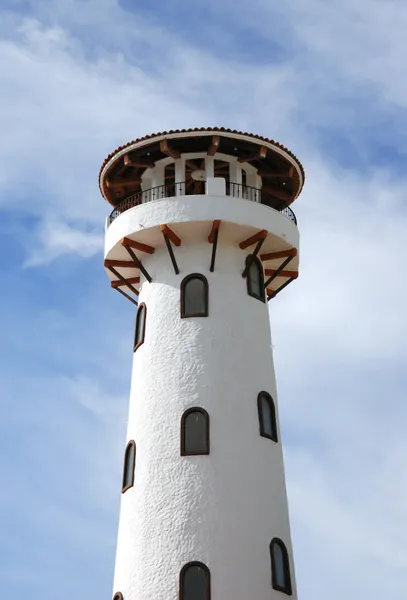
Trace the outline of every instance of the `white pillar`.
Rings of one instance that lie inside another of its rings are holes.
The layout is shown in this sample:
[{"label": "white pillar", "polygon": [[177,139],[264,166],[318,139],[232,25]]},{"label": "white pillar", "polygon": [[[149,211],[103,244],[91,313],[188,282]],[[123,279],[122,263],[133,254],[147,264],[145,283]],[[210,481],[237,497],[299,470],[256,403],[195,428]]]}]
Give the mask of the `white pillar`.
[{"label": "white pillar", "polygon": [[230,165],[230,195],[238,197],[243,197],[242,182],[242,169],[240,164],[237,159],[232,158]]},{"label": "white pillar", "polygon": [[175,176],[176,192],[176,196],[185,195],[185,163],[182,157],[175,161]]}]

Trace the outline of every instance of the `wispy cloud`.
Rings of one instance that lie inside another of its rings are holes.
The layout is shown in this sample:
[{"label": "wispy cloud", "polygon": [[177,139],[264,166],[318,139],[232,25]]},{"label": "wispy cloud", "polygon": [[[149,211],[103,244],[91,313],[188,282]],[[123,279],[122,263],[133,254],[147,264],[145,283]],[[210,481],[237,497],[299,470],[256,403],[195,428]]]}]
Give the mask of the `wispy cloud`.
[{"label": "wispy cloud", "polygon": [[192,9],[180,0],[158,8],[154,2],[129,5],[112,0],[56,1],[7,3],[0,24],[0,63],[1,97],[0,196],[7,240],[1,244],[6,285],[1,303],[3,352],[1,465],[9,485],[2,501],[3,522],[2,578],[7,595],[55,600],[55,582],[60,600],[85,592],[90,600],[109,595],[119,502],[117,491],[130,375],[132,311],[108,293],[96,261],[102,250],[104,218],[109,209],[97,192],[97,174],[102,160],[115,146],[145,133],[173,128],[214,124],[257,132],[274,138],[294,149],[306,166],[307,184],[295,207],[302,236],[300,278],[270,305],[300,597],[304,599],[405,598],[407,547],[404,540],[406,491],[402,474],[406,456],[404,407],[407,287],[403,278],[406,227],[405,122],[407,91],[404,74],[406,16],[402,0],[322,3],[318,0],[286,2],[197,1]]}]

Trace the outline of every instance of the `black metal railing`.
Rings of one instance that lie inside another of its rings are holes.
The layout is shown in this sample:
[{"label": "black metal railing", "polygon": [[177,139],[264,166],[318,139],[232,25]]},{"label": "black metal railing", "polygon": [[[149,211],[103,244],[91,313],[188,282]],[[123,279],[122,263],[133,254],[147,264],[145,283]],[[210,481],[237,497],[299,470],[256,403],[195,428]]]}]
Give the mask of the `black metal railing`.
[{"label": "black metal railing", "polygon": [[[109,225],[120,215],[129,209],[148,202],[176,196],[196,194],[205,194],[205,181],[194,182],[193,188],[187,187],[186,182],[180,182],[172,184],[166,184],[142,191],[140,191],[120,201],[111,213],[108,222]],[[238,183],[226,182],[226,195],[268,205],[272,208],[281,205],[281,200],[273,195],[256,188]],[[288,207],[278,211],[297,225],[296,217],[293,211]]]}]

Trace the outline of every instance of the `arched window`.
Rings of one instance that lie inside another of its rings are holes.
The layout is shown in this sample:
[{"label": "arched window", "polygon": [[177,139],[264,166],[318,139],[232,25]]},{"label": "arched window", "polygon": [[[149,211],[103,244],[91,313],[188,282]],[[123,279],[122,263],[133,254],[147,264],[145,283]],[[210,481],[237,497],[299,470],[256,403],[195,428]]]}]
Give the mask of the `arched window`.
[{"label": "arched window", "polygon": [[181,283],[181,318],[190,317],[202,316],[204,317],[208,316],[208,283],[206,278],[200,274],[194,273],[185,277]]},{"label": "arched window", "polygon": [[123,596],[122,593],[118,592],[114,595],[113,600],[123,600]]},{"label": "arched window", "polygon": [[180,592],[179,596],[180,600],[210,600],[210,572],[207,566],[199,562],[190,562],[183,567],[180,573]]},{"label": "arched window", "polygon": [[135,329],[134,348],[134,352],[140,346],[144,343],[145,332],[146,314],[147,311],[145,303],[141,303],[138,308],[136,319]]},{"label": "arched window", "polygon": [[271,541],[270,548],[272,579],[272,584],[273,588],[290,596],[292,593],[289,560],[287,549],[282,540],[275,538]]},{"label": "arched window", "polygon": [[258,410],[260,430],[260,435],[264,437],[269,438],[276,442],[278,441],[277,430],[277,425],[275,411],[275,406],[272,397],[267,392],[263,391],[258,394],[257,404],[258,402]]},{"label": "arched window", "polygon": [[210,439],[209,428],[209,414],[203,409],[199,407],[189,408],[182,416],[181,421],[181,455],[205,455],[209,454]]},{"label": "arched window", "polygon": [[123,471],[122,490],[122,494],[134,485],[134,476],[136,453],[136,447],[135,443],[132,439],[128,444],[125,451],[124,466]]},{"label": "arched window", "polygon": [[246,276],[247,280],[247,290],[249,295],[264,302],[265,302],[264,277],[263,267],[261,262],[258,257],[254,257],[251,255],[246,256],[246,266],[247,272]]}]

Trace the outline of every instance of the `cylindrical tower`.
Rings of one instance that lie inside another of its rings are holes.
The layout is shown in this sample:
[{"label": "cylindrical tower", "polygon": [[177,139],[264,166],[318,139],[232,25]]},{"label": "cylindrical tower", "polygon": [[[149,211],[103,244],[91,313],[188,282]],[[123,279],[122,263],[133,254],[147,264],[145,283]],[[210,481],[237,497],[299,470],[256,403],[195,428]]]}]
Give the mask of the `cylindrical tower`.
[{"label": "cylindrical tower", "polygon": [[230,130],[214,128],[164,132],[141,138],[115,150],[104,162],[98,179],[103,196],[115,207],[106,222],[105,266],[113,287],[138,306],[135,326],[133,367],[114,584],[114,600],[276,600],[284,594],[297,598],[295,581],[267,302],[298,276],[298,230],[294,214],[288,206],[301,192],[305,176],[301,164],[284,146],[266,138]]}]

